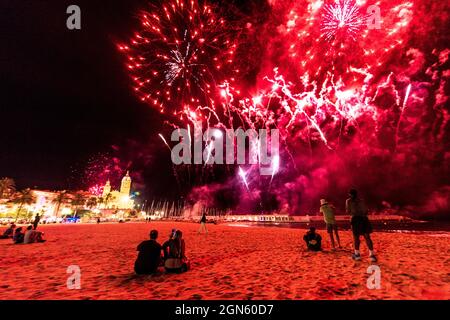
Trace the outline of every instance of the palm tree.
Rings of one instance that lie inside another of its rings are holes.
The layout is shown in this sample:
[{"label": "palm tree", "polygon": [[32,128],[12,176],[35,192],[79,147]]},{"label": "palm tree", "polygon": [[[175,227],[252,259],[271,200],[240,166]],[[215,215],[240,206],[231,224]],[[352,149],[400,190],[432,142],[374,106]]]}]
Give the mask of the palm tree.
[{"label": "palm tree", "polygon": [[28,187],[27,189],[23,190],[20,192],[19,192],[17,197],[13,200],[14,202],[19,204],[19,208],[18,208],[16,217],[15,221],[17,221],[19,217],[21,211],[24,205],[31,204],[35,202],[35,198],[32,192]]},{"label": "palm tree", "polygon": [[104,201],[105,207],[106,209],[108,204],[109,201],[113,201],[114,199],[114,195],[113,197],[112,193],[108,193],[105,197]]},{"label": "palm tree", "polygon": [[62,191],[61,190],[55,198],[54,198],[52,202],[56,204],[56,208],[55,213],[56,219],[58,216],[59,210],[61,205],[65,200],[67,196],[67,191],[65,190]]},{"label": "palm tree", "polygon": [[75,206],[75,210],[74,215],[75,216],[80,206],[84,205],[86,202],[86,197],[81,193],[76,193],[73,200],[72,199],[72,203],[71,201],[72,206]]},{"label": "palm tree", "polygon": [[104,203],[104,198],[100,196],[100,197],[97,198],[97,204],[101,205],[102,204]]},{"label": "palm tree", "polygon": [[86,204],[86,208],[87,206],[90,210],[91,209],[96,206],[97,206],[98,201],[96,197],[91,197],[87,200]]},{"label": "palm tree", "polygon": [[0,179],[0,199],[4,197],[3,196],[9,193],[13,193],[16,189],[14,180],[10,178],[6,178],[6,177]]}]

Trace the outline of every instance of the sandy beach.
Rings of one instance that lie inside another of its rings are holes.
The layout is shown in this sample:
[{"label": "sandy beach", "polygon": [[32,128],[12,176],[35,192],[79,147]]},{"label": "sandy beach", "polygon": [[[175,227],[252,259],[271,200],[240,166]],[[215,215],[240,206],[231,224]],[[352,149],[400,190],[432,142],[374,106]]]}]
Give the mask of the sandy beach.
[{"label": "sandy beach", "polygon": [[[56,225],[43,225],[38,228],[46,234],[47,243],[24,245],[15,245],[9,240],[0,240],[0,299],[336,299],[450,299],[450,233],[412,234],[375,232],[373,238],[381,274],[381,289],[367,289],[367,268],[371,265],[364,242],[362,246],[363,261],[354,262],[351,258],[351,235],[349,231],[341,232],[343,249],[332,253],[325,230],[318,230],[324,239],[324,252],[307,252],[301,238],[306,230],[299,229],[252,227],[240,225],[208,225],[209,235],[197,235],[198,224],[184,223],[154,222],[147,223]],[[134,274],[133,265],[137,254],[136,248],[140,241],[146,240],[150,229],[157,229],[160,233],[159,242],[164,243],[172,227],[182,229],[187,247],[187,254],[191,261],[191,270],[184,274],[162,274],[151,276],[138,276]],[[66,283],[68,277],[67,268],[71,265],[78,265],[81,270],[81,289],[69,290]]]}]

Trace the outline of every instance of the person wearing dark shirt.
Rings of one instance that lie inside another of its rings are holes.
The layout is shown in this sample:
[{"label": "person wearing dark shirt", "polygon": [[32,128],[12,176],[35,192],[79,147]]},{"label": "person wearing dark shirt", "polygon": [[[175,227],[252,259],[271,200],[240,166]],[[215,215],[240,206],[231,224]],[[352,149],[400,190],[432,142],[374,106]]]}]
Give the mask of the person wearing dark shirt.
[{"label": "person wearing dark shirt", "polygon": [[33,230],[36,230],[41,218],[42,217],[38,214],[37,213],[33,222]]},{"label": "person wearing dark shirt", "polygon": [[161,261],[161,251],[162,247],[156,240],[158,236],[157,230],[152,230],[150,233],[150,240],[147,240],[140,243],[137,248],[137,251],[139,251],[137,259],[136,258],[134,269],[137,274],[151,274],[156,273]]},{"label": "person wearing dark shirt", "polygon": [[4,231],[3,235],[0,236],[0,239],[8,239],[13,237],[15,228],[16,227],[15,224],[11,224],[11,226],[9,228]]},{"label": "person wearing dark shirt", "polygon": [[22,231],[22,227],[20,227],[16,229],[13,237],[13,240],[15,244],[19,244],[24,242],[24,233]]},{"label": "person wearing dark shirt", "polygon": [[208,231],[206,225],[207,220],[206,215],[207,214],[203,213],[201,218],[200,221],[200,227],[198,231],[198,233],[202,233],[204,230],[207,235]]},{"label": "person wearing dark shirt", "polygon": [[353,235],[354,243],[354,248],[355,252],[352,254],[352,258],[356,261],[361,260],[360,247],[360,237],[363,236],[365,240],[369,250],[369,257],[370,261],[375,262],[377,261],[374,250],[373,242],[370,235],[373,231],[372,226],[368,218],[368,209],[362,199],[358,197],[358,191],[352,188],[349,192],[349,197],[346,201],[346,213],[351,216],[351,227]]},{"label": "person wearing dark shirt", "polygon": [[320,251],[321,249],[321,236],[314,231],[317,230],[313,227],[311,227],[309,231],[304,235],[303,239],[306,243],[308,250],[315,251]]}]

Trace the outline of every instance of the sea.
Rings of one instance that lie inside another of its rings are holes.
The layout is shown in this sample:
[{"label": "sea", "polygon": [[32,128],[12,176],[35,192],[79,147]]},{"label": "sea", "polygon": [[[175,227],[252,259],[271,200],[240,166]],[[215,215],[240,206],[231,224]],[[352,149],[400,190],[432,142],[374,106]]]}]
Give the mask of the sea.
[{"label": "sea", "polygon": [[[405,221],[383,220],[373,220],[371,223],[374,231],[383,232],[417,233],[450,233],[450,221]],[[274,227],[306,229],[304,228],[314,227],[319,230],[324,230],[326,226],[324,222],[320,221],[313,221],[309,222],[248,222],[230,223],[230,225],[243,226]],[[342,230],[350,230],[350,221],[337,221],[338,228]]]}]

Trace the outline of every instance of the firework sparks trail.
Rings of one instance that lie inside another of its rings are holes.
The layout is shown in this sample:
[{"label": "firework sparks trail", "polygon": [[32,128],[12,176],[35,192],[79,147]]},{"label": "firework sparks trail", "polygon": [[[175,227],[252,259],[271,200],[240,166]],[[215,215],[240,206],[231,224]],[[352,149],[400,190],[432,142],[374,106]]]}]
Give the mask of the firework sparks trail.
[{"label": "firework sparks trail", "polygon": [[239,169],[239,175],[244,183],[246,187],[247,191],[250,191],[246,176],[246,172],[244,172],[244,171],[240,166]]},{"label": "firework sparks trail", "polygon": [[404,109],[405,108],[410,94],[411,88],[411,84],[409,84],[406,91],[404,100],[402,108]]},{"label": "firework sparks trail", "polygon": [[272,173],[270,182],[269,186],[271,186],[273,179],[276,173],[278,172],[280,164],[280,159],[279,155],[277,155],[273,157],[271,167],[272,165]]},{"label": "firework sparks trail", "polygon": [[[174,164],[172,164],[172,168],[175,178],[177,182],[178,187],[181,188],[181,183],[179,177],[179,176],[176,169]],[[162,134],[158,134],[158,135],[162,140],[169,150],[170,154],[172,153],[172,150],[170,146],[167,142],[163,135]]]},{"label": "firework sparks trail", "polygon": [[206,166],[209,162],[210,158],[212,154],[213,142],[211,141],[206,148],[207,150],[207,158],[206,158],[204,166]]},{"label": "firework sparks trail", "polygon": [[162,140],[166,146],[167,146],[170,151],[172,151],[171,148],[162,134],[161,133],[157,135],[162,139]]},{"label": "firework sparks trail", "polygon": [[[331,125],[337,126],[340,122],[344,120],[351,124],[356,122],[359,117],[370,117],[375,121],[377,116],[375,107],[370,104],[371,98],[367,97],[363,89],[348,89],[341,80],[334,83],[332,77],[326,78],[320,87],[316,82],[310,82],[305,78],[302,85],[306,90],[296,93],[292,91],[292,84],[286,82],[283,76],[275,69],[275,74],[273,78],[265,77],[271,89],[250,99],[243,99],[235,102],[236,106],[226,108],[235,112],[242,121],[243,125],[250,128],[262,127],[267,128],[274,125],[280,130],[283,140],[292,134],[292,128],[299,126],[303,123],[307,124],[302,131],[296,130],[296,137],[305,141],[310,138],[311,127],[317,133],[319,138],[330,150],[334,148],[329,142],[325,131],[330,129]],[[232,87],[226,89],[232,92]],[[323,128],[325,122],[328,126]]]},{"label": "firework sparks trail", "polygon": [[396,128],[395,139],[395,151],[397,148],[398,144],[400,127],[402,120],[404,111],[406,107],[408,99],[410,94],[411,88],[411,84],[409,84],[406,90],[405,96],[403,102],[400,112],[399,120],[398,120]]}]

